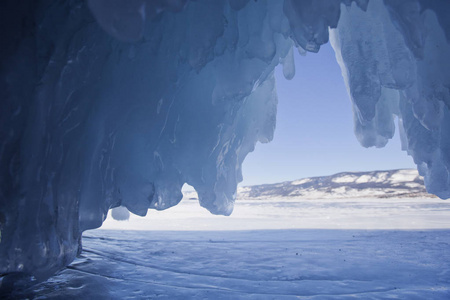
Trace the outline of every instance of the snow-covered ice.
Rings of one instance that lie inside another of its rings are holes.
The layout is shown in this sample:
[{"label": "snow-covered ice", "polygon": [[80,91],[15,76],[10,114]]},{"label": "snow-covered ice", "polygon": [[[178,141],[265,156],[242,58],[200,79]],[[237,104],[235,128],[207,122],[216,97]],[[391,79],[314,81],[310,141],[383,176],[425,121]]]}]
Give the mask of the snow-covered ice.
[{"label": "snow-covered ice", "polygon": [[16,295],[38,299],[289,299],[450,299],[450,203],[437,199],[391,199],[354,199],[322,200],[282,199],[238,201],[233,215],[229,217],[214,216],[199,207],[194,200],[185,199],[177,207],[164,211],[150,211],[148,216],[143,218],[132,215],[129,221],[116,221],[109,217],[101,229],[84,232],[83,253],[72,264],[50,279]]},{"label": "snow-covered ice", "polygon": [[196,200],[184,200],[177,206],[165,211],[150,211],[146,217],[131,215],[129,221],[117,221],[108,216],[101,229],[116,230],[126,229],[160,231],[164,230],[179,231],[263,230],[282,229],[391,229],[395,230],[430,229],[450,229],[450,202],[446,202],[436,198],[425,199],[417,198],[394,198],[326,199],[320,199],[278,198],[280,199],[240,200],[236,203],[236,208],[232,216],[215,216],[199,207]]}]

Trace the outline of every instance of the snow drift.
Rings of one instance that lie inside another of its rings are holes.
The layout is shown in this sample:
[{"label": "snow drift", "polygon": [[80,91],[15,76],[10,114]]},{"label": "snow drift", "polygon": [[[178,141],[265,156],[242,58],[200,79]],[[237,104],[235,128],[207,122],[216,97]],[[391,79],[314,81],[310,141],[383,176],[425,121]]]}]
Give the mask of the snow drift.
[{"label": "snow drift", "polygon": [[81,231],[101,226],[109,208],[123,206],[135,214],[145,215],[148,208],[161,210],[175,205],[183,198],[180,189],[186,182],[198,191],[200,204],[215,214],[231,214],[237,183],[242,180],[241,163],[257,142],[269,142],[272,138],[275,125],[277,99],[273,71],[281,63],[287,79],[294,77],[293,50],[317,52],[321,45],[328,42],[331,27],[332,42],[354,105],[356,134],[363,146],[383,146],[394,133],[394,117],[398,116],[404,147],[415,160],[429,190],[442,198],[450,197],[450,75],[449,27],[447,17],[450,5],[447,1],[406,0],[402,1],[333,0],[311,1],[306,0],[264,1],[232,0],[202,1],[162,0],[18,1],[9,0],[1,2],[0,135],[0,273],[45,278],[72,261],[81,247]]}]

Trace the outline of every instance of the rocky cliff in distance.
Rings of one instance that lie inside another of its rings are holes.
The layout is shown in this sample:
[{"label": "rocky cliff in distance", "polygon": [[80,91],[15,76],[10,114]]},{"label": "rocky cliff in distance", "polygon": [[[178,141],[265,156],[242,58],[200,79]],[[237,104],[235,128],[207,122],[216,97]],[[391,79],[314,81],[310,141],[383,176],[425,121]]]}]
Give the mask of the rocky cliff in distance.
[{"label": "rocky cliff in distance", "polygon": [[[247,199],[290,198],[323,199],[337,198],[380,198],[411,197],[413,198],[422,197],[426,198],[435,196],[428,193],[425,188],[423,178],[418,174],[417,170],[411,169],[404,169],[400,170],[377,171],[365,172],[343,172],[329,176],[313,177],[292,181],[288,181],[279,183],[258,185],[242,187],[238,188],[237,199]],[[196,192],[185,192],[185,198],[190,199],[197,199]]]}]

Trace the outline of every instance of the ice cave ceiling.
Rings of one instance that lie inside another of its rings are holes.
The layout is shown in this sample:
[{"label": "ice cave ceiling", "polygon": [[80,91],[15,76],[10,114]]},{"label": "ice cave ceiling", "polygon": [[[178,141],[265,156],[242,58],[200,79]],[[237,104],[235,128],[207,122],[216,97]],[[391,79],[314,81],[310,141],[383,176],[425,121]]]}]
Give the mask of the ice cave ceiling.
[{"label": "ice cave ceiling", "polygon": [[0,93],[0,274],[21,273],[44,279],[71,262],[79,250],[81,231],[101,226],[109,208],[124,205],[134,214],[145,215],[149,208],[164,209],[175,205],[182,199],[181,188],[184,183],[192,185],[199,194],[200,204],[215,214],[231,214],[233,207],[237,183],[242,180],[241,163],[257,142],[269,142],[273,136],[276,118],[277,97],[273,69],[281,63],[287,80],[294,76],[293,51],[317,52],[322,44],[331,41],[353,104],[356,136],[363,146],[383,147],[393,135],[396,117],[404,148],[414,159],[429,191],[443,198],[450,198],[450,2],[443,0],[214,0],[193,1],[181,0],[112,0],[24,1],[6,0],[1,2]]}]

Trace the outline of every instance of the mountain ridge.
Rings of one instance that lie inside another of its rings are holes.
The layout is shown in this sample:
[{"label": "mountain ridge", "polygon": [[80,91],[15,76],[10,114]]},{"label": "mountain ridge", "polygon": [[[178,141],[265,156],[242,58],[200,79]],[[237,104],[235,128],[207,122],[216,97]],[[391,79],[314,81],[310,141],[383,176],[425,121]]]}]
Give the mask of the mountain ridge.
[{"label": "mountain ridge", "polygon": [[[254,199],[285,198],[323,199],[342,198],[402,198],[406,197],[415,198],[421,197],[425,198],[436,197],[426,192],[423,179],[415,169],[396,169],[394,170],[386,170],[359,172],[342,172],[331,175],[310,177],[295,180],[269,184],[265,184],[239,187],[237,193],[237,199],[243,199],[250,200]],[[185,192],[185,197],[189,199],[198,199],[195,191]]]},{"label": "mountain ridge", "polygon": [[380,198],[397,197],[431,197],[426,191],[423,180],[416,170],[412,169],[398,169],[396,170],[369,171],[367,172],[342,172],[327,176],[320,176],[312,177],[272,184],[258,185],[247,187],[241,187],[238,191],[238,198],[244,199],[281,197],[322,198],[347,198],[370,197]]}]

